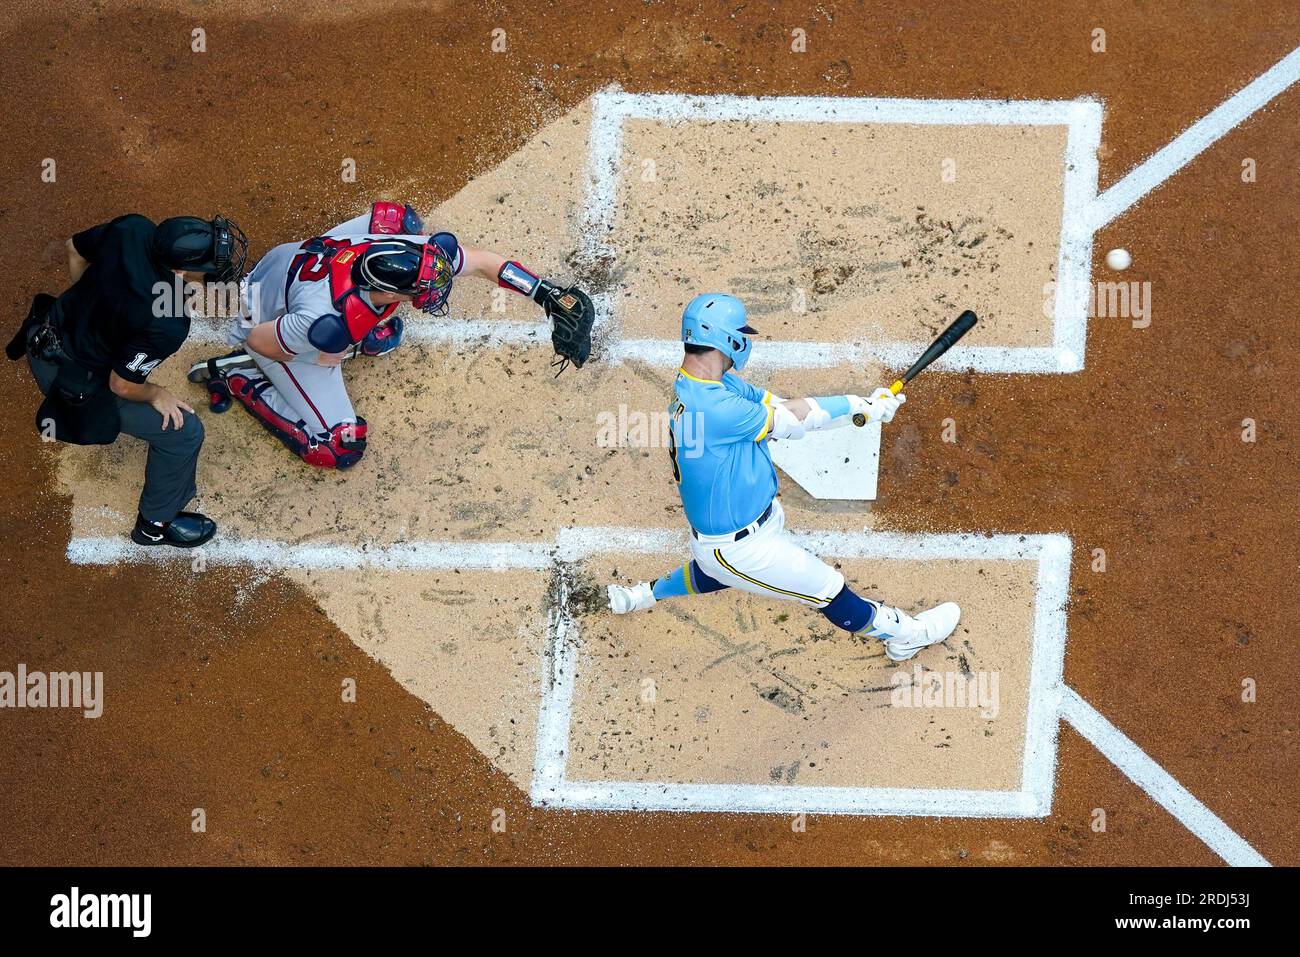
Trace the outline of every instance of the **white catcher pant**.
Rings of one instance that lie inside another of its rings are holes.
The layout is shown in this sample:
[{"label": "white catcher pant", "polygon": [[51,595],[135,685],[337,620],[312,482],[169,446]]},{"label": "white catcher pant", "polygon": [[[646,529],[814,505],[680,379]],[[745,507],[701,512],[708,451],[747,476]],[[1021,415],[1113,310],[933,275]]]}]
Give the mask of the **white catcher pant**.
[{"label": "white catcher pant", "polygon": [[738,542],[732,541],[730,536],[690,536],[689,542],[692,555],[703,571],[723,584],[755,594],[800,602],[814,608],[825,607],[845,585],[843,575],[818,557],[794,542],[785,530],[784,511],[777,499],[770,517],[764,525]]},{"label": "white catcher pant", "polygon": [[321,366],[309,361],[295,361],[285,362],[269,359],[249,350],[249,354],[262,373],[274,386],[262,396],[274,411],[288,419],[304,421],[308,433],[318,434],[329,430],[338,425],[356,421],[356,416],[346,388],[341,365]]}]

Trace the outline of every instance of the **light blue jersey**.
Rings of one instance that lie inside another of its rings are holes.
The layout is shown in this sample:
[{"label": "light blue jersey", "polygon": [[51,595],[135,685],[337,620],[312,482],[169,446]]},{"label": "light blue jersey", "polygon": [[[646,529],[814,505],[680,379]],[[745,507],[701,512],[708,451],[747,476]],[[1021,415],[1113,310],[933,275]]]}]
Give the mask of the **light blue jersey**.
[{"label": "light blue jersey", "polygon": [[720,381],[699,379],[680,369],[675,384],[676,400],[670,406],[674,474],[689,524],[703,535],[718,535],[734,532],[757,520],[776,496],[778,485],[767,442],[772,426],[772,394],[751,385],[729,370]]}]

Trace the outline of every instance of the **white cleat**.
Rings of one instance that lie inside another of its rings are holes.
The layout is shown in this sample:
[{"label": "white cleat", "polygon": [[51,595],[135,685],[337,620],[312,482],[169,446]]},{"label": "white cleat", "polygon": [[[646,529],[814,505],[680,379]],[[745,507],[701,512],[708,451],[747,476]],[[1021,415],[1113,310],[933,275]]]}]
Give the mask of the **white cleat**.
[{"label": "white cleat", "polygon": [[616,584],[607,585],[610,609],[615,614],[625,614],[633,611],[650,609],[656,602],[651,584],[647,582],[642,582],[634,586],[628,587]]},{"label": "white cleat", "polygon": [[886,655],[895,663],[909,660],[925,647],[942,642],[952,634],[960,619],[960,608],[956,603],[946,602],[913,616],[889,606],[878,606],[876,618],[867,634],[884,640]]}]

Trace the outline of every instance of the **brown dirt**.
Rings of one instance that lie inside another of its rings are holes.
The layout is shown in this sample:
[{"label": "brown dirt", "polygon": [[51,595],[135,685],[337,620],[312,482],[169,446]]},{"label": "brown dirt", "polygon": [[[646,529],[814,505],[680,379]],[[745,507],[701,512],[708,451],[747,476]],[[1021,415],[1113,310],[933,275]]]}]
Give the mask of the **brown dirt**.
[{"label": "brown dirt", "polygon": [[[415,13],[405,4],[367,4],[365,15],[264,15],[178,0],[164,4],[15,4],[1,34],[5,197],[0,202],[0,255],[12,271],[6,307],[15,318],[33,292],[60,285],[64,236],[131,208],[154,216],[222,208],[241,221],[259,248],[337,220],[372,192],[402,191],[414,169],[441,168],[436,202],[517,149],[539,125],[611,81],[631,90],[942,97],[1101,97],[1105,102],[1102,187],[1297,46],[1300,14],[1293,3],[1005,4],[748,5],[609,3],[597,11],[542,5],[501,56],[488,53],[489,31],[507,17],[461,4]],[[0,500],[9,612],[0,623],[0,667],[112,668],[113,708],[99,721],[48,712],[4,712],[0,743],[0,863],[710,862],[729,863],[1214,863],[1216,858],[1069,728],[1063,730],[1054,815],[1029,821],[816,818],[798,835],[784,818],[538,812],[508,779],[346,638],[291,584],[220,571],[178,582],[163,569],[68,567],[69,502],[53,494],[52,458],[27,427],[34,401],[26,372],[6,365],[0,390],[17,423],[0,437],[7,478]],[[1296,89],[1238,128],[1096,238],[1097,255],[1119,244],[1135,252],[1131,280],[1152,280],[1156,307],[1149,330],[1106,319],[1092,322],[1084,373],[1004,380],[933,374],[911,431],[885,441],[880,483],[893,525],[1069,533],[1076,543],[1066,680],[1274,863],[1300,863],[1293,795],[1298,667],[1290,601],[1299,562],[1294,389],[1300,358],[1278,291],[1297,287]],[[358,158],[359,183],[338,181],[339,155]],[[357,704],[340,702],[339,680],[352,676],[361,690]],[[1087,827],[1092,808],[1105,807],[1111,826],[1102,836]],[[956,417],[961,442],[941,444],[938,422]],[[1109,53],[1089,53],[1089,30],[1107,29]],[[808,53],[789,53],[792,26],[808,30]],[[1239,703],[1242,677],[1259,681],[1258,703]],[[208,30],[209,53],[188,52],[194,26]],[[39,181],[42,158],[58,159],[58,184]],[[1237,438],[1245,416],[1260,423],[1255,445]],[[189,830],[193,807],[208,810],[206,835]],[[391,72],[407,77],[405,101],[393,104]],[[1090,572],[1091,548],[1106,548],[1107,573]],[[1242,184],[1240,161],[1255,158],[1260,181]],[[507,832],[491,831],[493,808],[506,809]]]}]

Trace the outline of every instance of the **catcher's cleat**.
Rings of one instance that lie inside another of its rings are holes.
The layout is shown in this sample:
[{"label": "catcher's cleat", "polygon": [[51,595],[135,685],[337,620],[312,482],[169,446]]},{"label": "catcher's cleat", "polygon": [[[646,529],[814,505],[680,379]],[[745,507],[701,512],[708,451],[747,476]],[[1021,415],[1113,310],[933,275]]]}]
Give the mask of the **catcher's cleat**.
[{"label": "catcher's cleat", "polygon": [[232,402],[232,396],[229,386],[224,377],[218,377],[209,380],[207,384],[209,395],[209,407],[211,412],[215,414],[222,414],[230,409]]},{"label": "catcher's cleat", "polygon": [[946,602],[920,613],[914,617],[898,609],[879,604],[870,627],[860,635],[879,638],[884,642],[887,656],[893,661],[898,662],[909,660],[925,647],[942,642],[952,634],[960,619],[960,607],[952,602]]},{"label": "catcher's cleat", "polygon": [[610,583],[607,587],[610,609],[615,614],[624,614],[632,611],[649,609],[656,603],[651,584],[647,582],[642,582],[637,585],[630,587]]},{"label": "catcher's cleat", "polygon": [[240,348],[222,356],[212,358],[198,362],[192,365],[188,373],[189,381],[196,384],[201,384],[223,376],[232,371],[240,369],[249,370],[255,368],[255,364],[251,358],[244,349]]}]

